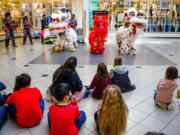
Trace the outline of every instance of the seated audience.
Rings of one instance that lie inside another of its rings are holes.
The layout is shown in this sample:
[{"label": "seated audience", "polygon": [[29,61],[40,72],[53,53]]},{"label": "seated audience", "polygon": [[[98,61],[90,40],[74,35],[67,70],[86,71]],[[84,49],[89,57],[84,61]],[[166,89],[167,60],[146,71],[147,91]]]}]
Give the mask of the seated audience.
[{"label": "seated audience", "polygon": [[128,71],[127,67],[123,66],[122,64],[123,62],[121,57],[119,56],[117,56],[114,60],[114,64],[113,69],[110,70],[110,75],[112,82],[112,84],[119,86],[119,87],[121,91],[122,92],[126,92],[134,90],[136,88],[135,85],[132,85],[128,75]]},{"label": "seated audience", "polygon": [[91,83],[90,88],[96,87],[95,88],[92,95],[93,95],[93,97],[98,99],[102,99],[104,90],[107,86],[112,84],[112,82],[110,77],[108,73],[106,65],[104,63],[100,63],[98,66],[96,75],[94,77]]},{"label": "seated audience", "polygon": [[155,91],[154,100],[155,100],[155,104],[160,107],[163,108],[170,110],[174,110],[173,99],[173,94],[178,85],[176,81],[175,81],[178,77],[178,69],[176,67],[172,66],[171,66],[167,68],[166,72],[165,77],[161,79],[158,83],[157,87],[157,91]]},{"label": "seated audience", "polygon": [[[6,95],[1,95],[1,92],[0,95],[0,130],[3,125],[6,119],[7,111],[7,107],[5,107],[4,103],[5,105]],[[1,81],[0,83],[0,91],[4,90],[5,89],[6,89],[5,83],[4,85]]]},{"label": "seated audience", "polygon": [[50,100],[49,97],[50,99],[49,92],[50,94],[52,90],[52,89],[56,87],[55,86],[61,83],[65,83],[69,84],[71,89],[71,93],[75,96],[77,101],[79,101],[83,99],[86,91],[86,89],[87,88],[83,87],[82,81],[80,79],[78,74],[76,70],[77,64],[77,58],[73,56],[72,56],[68,58],[63,65],[58,68],[54,73],[53,77],[53,81],[50,87],[49,88],[50,92],[48,90],[47,93],[48,98],[46,99]]},{"label": "seated audience", "polygon": [[85,122],[86,118],[85,112],[79,110],[76,100],[75,96],[72,96],[70,87],[68,84],[64,83],[59,83],[61,84],[56,85],[52,92],[52,98],[55,104],[56,105],[52,105],[49,107],[48,120],[49,125],[50,129],[50,135],[78,135],[78,131],[84,122]]},{"label": "seated audience", "polygon": [[8,98],[6,102],[8,105],[9,103],[8,109],[10,117],[16,120],[18,124],[24,127],[32,127],[38,124],[41,120],[43,115],[44,109],[44,101],[42,98],[42,96],[39,89],[35,88],[31,88],[31,77],[27,74],[24,73],[16,77],[14,89],[14,91]]},{"label": "seated audience", "polygon": [[103,98],[103,100],[100,106],[94,116],[95,120],[96,121],[98,130],[101,135],[121,135],[126,131],[127,125],[127,121],[128,109],[126,104],[122,96],[121,91],[116,85],[111,85],[106,88],[105,91]]}]

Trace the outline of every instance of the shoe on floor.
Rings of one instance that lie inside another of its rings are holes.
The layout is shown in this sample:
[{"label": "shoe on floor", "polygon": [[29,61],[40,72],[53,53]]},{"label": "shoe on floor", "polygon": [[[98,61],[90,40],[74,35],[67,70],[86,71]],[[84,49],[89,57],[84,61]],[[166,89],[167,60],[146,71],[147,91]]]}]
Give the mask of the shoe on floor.
[{"label": "shoe on floor", "polygon": [[174,109],[174,104],[172,103],[170,103],[167,108],[169,111],[173,111]]},{"label": "shoe on floor", "polygon": [[159,107],[165,109],[167,108],[167,104],[159,102],[156,100],[155,99],[155,104]]}]

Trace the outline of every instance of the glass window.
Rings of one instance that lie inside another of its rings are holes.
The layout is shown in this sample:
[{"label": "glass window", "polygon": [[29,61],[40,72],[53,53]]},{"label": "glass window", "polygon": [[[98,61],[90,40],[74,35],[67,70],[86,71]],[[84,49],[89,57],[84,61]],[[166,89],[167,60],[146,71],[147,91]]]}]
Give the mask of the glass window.
[{"label": "glass window", "polygon": [[[93,22],[92,21],[91,15],[92,10],[108,10],[109,16],[109,30],[111,31],[115,31],[121,26],[124,24],[124,12],[128,10],[130,8],[135,8],[138,10],[142,10],[146,19],[148,19],[148,24],[145,29],[146,32],[180,32],[180,0],[102,0],[90,0],[90,14],[89,23]],[[97,4],[93,6],[92,2],[97,3],[99,4],[97,6]]]},{"label": "glass window", "polygon": [[[23,30],[22,21],[23,23],[23,18],[24,16],[28,16],[30,22],[33,30],[37,30],[39,31],[41,27],[41,23],[42,15],[45,14],[47,15],[45,16],[50,16],[52,13],[57,11],[60,10],[61,5],[66,5],[72,13],[72,7],[77,7],[77,5],[72,5],[77,3],[75,2],[80,0],[0,0],[0,34],[5,34],[5,25],[3,21],[5,18],[5,13],[10,11],[12,19],[14,22],[16,27],[16,31],[18,32],[22,32]],[[82,15],[76,15],[77,17],[81,17],[82,19]],[[74,12],[76,10],[74,9],[73,9]],[[76,13],[79,14],[79,12]]]}]

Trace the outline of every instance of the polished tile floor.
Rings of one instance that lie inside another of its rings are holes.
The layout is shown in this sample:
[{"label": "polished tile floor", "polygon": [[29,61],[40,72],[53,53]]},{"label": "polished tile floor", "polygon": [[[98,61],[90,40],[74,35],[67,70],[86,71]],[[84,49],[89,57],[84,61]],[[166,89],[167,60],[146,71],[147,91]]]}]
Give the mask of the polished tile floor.
[{"label": "polished tile floor", "polygon": [[[131,92],[123,94],[123,96],[129,108],[128,124],[127,128],[126,135],[142,135],[148,131],[160,131],[166,133],[169,135],[180,135],[180,111],[178,105],[178,100],[174,93],[174,101],[176,106],[174,111],[170,111],[162,110],[153,105],[153,91],[156,87],[158,80],[164,76],[164,72],[168,65],[176,65],[180,72],[180,40],[176,39],[170,39],[144,38],[138,40],[135,45],[139,49],[137,55],[130,58],[127,56],[123,56],[125,63],[129,69],[132,82],[136,85],[137,89]],[[0,44],[0,81],[4,82],[7,86],[7,93],[11,92],[14,84],[15,77],[21,73],[25,72],[31,75],[32,79],[32,86],[38,87],[45,98],[45,92],[52,80],[52,75],[55,70],[64,59],[70,55],[75,55],[79,58],[81,56],[77,70],[84,85],[89,85],[96,71],[97,66],[95,64],[102,60],[107,63],[109,71],[112,67],[114,56],[118,55],[113,37],[110,37],[107,43],[109,46],[107,50],[111,49],[110,54],[104,53],[108,56],[100,56],[96,59],[86,52],[85,54],[78,50],[74,53],[54,54],[51,51],[52,45],[41,45],[39,40],[34,40],[35,46],[26,45],[21,47],[22,39],[17,39],[18,48],[6,50],[2,41]],[[48,135],[49,133],[47,118],[48,107],[52,104],[45,102],[45,110],[43,118],[40,124],[32,128],[23,128],[19,126],[9,118],[0,131],[0,135]],[[79,103],[80,109],[85,111],[87,116],[86,123],[82,127],[79,132],[80,135],[97,135],[95,121],[94,123],[93,115],[101,101],[89,97]],[[57,55],[62,55],[63,58],[56,62],[52,59],[58,59]],[[88,45],[83,45],[78,49],[83,50],[83,46],[87,52]],[[88,55],[87,61],[82,59]],[[47,77],[43,77],[43,73],[47,75]],[[180,86],[180,78],[177,81]]]}]

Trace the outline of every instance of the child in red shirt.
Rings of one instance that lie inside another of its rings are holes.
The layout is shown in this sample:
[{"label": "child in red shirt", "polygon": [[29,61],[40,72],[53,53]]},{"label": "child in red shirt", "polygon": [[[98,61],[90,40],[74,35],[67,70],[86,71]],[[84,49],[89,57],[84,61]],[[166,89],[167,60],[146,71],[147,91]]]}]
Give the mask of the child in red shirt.
[{"label": "child in red shirt", "polygon": [[95,87],[95,90],[93,92],[93,97],[97,98],[98,99],[102,99],[103,95],[103,92],[106,87],[107,86],[112,84],[111,78],[110,77],[108,73],[106,65],[104,63],[100,63],[98,66],[97,72],[92,81],[90,87],[91,88]]},{"label": "child in red shirt", "polygon": [[72,99],[70,98],[71,96],[71,92],[70,87],[68,84],[64,83],[60,83],[53,89],[51,93],[53,101],[55,102],[55,105],[53,105],[49,107],[48,120],[49,125],[50,129],[50,135],[78,135],[78,130],[84,122],[85,122],[86,118],[85,112],[81,111],[79,111],[79,109],[77,105],[76,99],[73,95]]},{"label": "child in red shirt", "polygon": [[16,78],[14,90],[13,94],[9,96],[6,102],[9,104],[9,111],[10,117],[14,118],[17,122],[20,125],[24,127],[32,127],[38,124],[41,120],[43,115],[44,107],[44,101],[40,92],[39,89],[35,88],[30,88],[31,82],[31,77],[27,74],[22,74],[16,77]]}]

